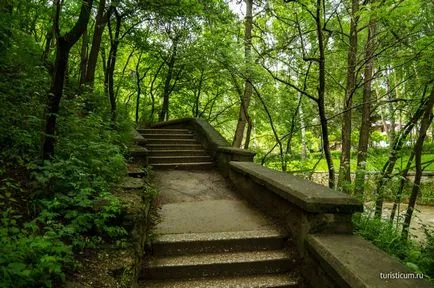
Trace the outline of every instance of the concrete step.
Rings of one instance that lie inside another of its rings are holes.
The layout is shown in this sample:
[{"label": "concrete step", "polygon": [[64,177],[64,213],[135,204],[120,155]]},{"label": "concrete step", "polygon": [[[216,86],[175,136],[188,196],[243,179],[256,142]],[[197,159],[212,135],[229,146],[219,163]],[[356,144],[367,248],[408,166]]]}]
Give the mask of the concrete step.
[{"label": "concrete step", "polygon": [[208,155],[207,151],[203,150],[153,150],[149,152],[149,156],[155,157],[170,156],[208,156]]},{"label": "concrete step", "polygon": [[157,138],[153,139],[146,139],[148,140],[148,144],[188,144],[198,144],[197,140],[195,139],[168,139],[160,138]]},{"label": "concrete step", "polygon": [[134,145],[128,148],[128,153],[133,157],[143,157],[147,156],[149,152],[148,149],[145,148],[137,145]]},{"label": "concrete step", "polygon": [[129,169],[128,171],[128,175],[129,177],[138,178],[142,178],[146,176],[146,174],[144,170],[140,169]]},{"label": "concrete step", "polygon": [[138,128],[140,129],[136,129],[139,133],[144,134],[192,134],[192,132],[190,130],[186,129],[156,129],[148,128],[144,129],[142,128]]},{"label": "concrete step", "polygon": [[151,166],[155,169],[175,169],[186,170],[205,169],[209,169],[214,167],[214,162],[196,162],[194,163],[164,163],[152,164]]},{"label": "concrete step", "polygon": [[151,166],[153,164],[172,163],[188,163],[207,162],[211,162],[212,160],[210,156],[152,156],[148,158],[148,162]]},{"label": "concrete step", "polygon": [[156,150],[160,151],[163,150],[203,150],[203,146],[200,144],[149,144],[148,143],[147,148],[152,151]]},{"label": "concrete step", "polygon": [[170,280],[148,281],[141,283],[138,287],[161,288],[165,288],[169,287],[174,288],[273,288],[285,288],[290,288],[300,287],[300,280],[296,275],[289,273],[284,274],[272,274],[243,276],[227,277],[204,278],[184,280]]},{"label": "concrete step", "polygon": [[203,254],[163,257],[155,257],[150,259],[144,266],[143,276],[148,279],[167,279],[182,278],[186,279],[191,278],[207,277],[263,274],[282,273],[288,272],[296,261],[295,254],[282,250],[272,250],[270,251],[236,252],[218,254]]},{"label": "concrete step", "polygon": [[147,175],[146,174],[145,170],[141,167],[143,166],[133,163],[129,163],[127,164],[128,176],[131,177],[138,178],[142,178]]},{"label": "concrete step", "polygon": [[276,230],[257,230],[253,231],[220,232],[200,233],[166,234],[157,236],[152,245],[154,256],[181,255],[185,255],[201,253],[216,253],[221,252],[274,250],[283,249],[286,239],[286,235]]},{"label": "concrete step", "polygon": [[146,139],[194,139],[194,135],[190,133],[186,134],[140,134]]}]

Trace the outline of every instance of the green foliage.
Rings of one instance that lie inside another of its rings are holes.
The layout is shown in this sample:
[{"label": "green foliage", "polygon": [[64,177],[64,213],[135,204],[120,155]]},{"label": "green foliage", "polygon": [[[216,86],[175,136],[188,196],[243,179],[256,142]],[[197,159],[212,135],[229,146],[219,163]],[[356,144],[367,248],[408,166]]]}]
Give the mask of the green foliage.
[{"label": "green foliage", "polygon": [[353,221],[355,228],[355,233],[370,241],[375,245],[389,254],[396,256],[410,268],[419,273],[423,273],[426,278],[434,278],[434,251],[433,249],[434,239],[433,235],[434,231],[426,231],[427,240],[422,246],[414,241],[402,239],[401,234],[397,227],[391,223],[384,220],[375,218],[370,214],[364,214],[358,213],[353,216]]},{"label": "green foliage", "polygon": [[5,288],[10,287],[52,287],[52,281],[64,281],[65,277],[65,267],[71,267],[74,263],[71,247],[65,244],[61,241],[56,233],[49,231],[39,235],[30,229],[32,225],[26,225],[26,228],[19,228],[16,221],[10,211],[6,211],[1,214],[0,241],[0,269],[2,276],[0,279],[0,286]]}]

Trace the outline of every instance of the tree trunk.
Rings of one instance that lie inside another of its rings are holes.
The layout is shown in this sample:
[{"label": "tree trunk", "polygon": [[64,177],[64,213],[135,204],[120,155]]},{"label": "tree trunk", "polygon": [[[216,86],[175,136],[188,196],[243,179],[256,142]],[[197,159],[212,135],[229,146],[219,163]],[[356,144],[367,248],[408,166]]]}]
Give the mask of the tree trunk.
[{"label": "tree trunk", "polygon": [[[248,110],[253,90],[251,82],[251,76],[249,71],[248,75],[246,75],[245,84],[244,94],[241,100],[240,106],[239,117],[232,145],[233,147],[240,148],[243,139],[246,123],[249,122],[248,118]],[[251,61],[252,39],[253,17],[253,0],[245,0],[246,4],[245,29],[244,41],[245,55],[245,61],[248,70],[250,70]]]},{"label": "tree trunk", "polygon": [[402,235],[402,239],[407,239],[412,216],[420,189],[420,185],[422,173],[422,164],[421,166],[422,155],[423,143],[426,137],[426,134],[430,126],[433,119],[432,111],[434,104],[434,85],[431,91],[429,100],[425,108],[424,114],[422,118],[418,137],[415,145],[413,151],[414,151],[416,168],[415,178],[411,194],[409,200],[408,206],[403,224]]},{"label": "tree trunk", "polygon": [[141,80],[139,70],[140,61],[142,56],[142,53],[140,53],[137,61],[136,68],[135,73],[136,71],[136,77],[137,91],[136,106],[135,119],[135,123],[138,124],[139,120],[139,110],[140,104],[141,86]]},{"label": "tree trunk", "polygon": [[368,25],[368,37],[365,50],[365,61],[363,91],[363,97],[361,127],[360,127],[358,148],[357,161],[357,167],[355,179],[355,194],[359,199],[363,199],[365,184],[365,179],[367,160],[367,155],[370,132],[371,122],[370,118],[371,116],[371,102],[372,88],[373,66],[373,59],[375,48],[374,44],[375,40],[376,26],[376,20],[372,15]]},{"label": "tree trunk", "polygon": [[352,99],[355,92],[356,84],[356,72],[358,36],[357,35],[359,0],[352,0],[351,20],[350,27],[350,40],[348,53],[348,57],[346,94],[344,98],[343,111],[344,109],[342,127],[342,151],[340,159],[340,166],[338,182],[338,186],[343,192],[348,193],[350,192],[351,176],[350,160],[351,156],[351,133]]},{"label": "tree trunk", "polygon": [[[302,143],[301,158],[303,160],[305,160],[307,156],[307,150],[306,131],[304,118],[304,114],[302,106],[303,105],[301,100],[299,107],[300,124],[301,128],[301,145]],[[302,97],[301,95],[300,97]]]},{"label": "tree trunk", "polygon": [[154,86],[155,82],[158,77],[159,74],[161,70],[164,65],[164,61],[163,61],[158,68],[155,74],[154,75],[153,79],[151,83],[150,89],[151,103],[151,111],[150,120],[152,123],[154,118],[153,116],[155,112],[155,101],[154,90]]},{"label": "tree trunk", "polygon": [[203,83],[204,79],[204,69],[201,69],[201,75],[200,73],[199,83],[196,89],[195,94],[195,101],[193,117],[198,117],[200,116],[199,109],[200,103],[200,99],[202,88]]},{"label": "tree trunk", "polygon": [[323,4],[322,0],[317,0],[316,15],[315,19],[316,21],[316,30],[318,39],[319,57],[319,64],[318,79],[319,83],[318,92],[318,106],[321,125],[323,145],[323,150],[326,160],[328,168],[329,179],[328,183],[330,188],[335,188],[335,175],[334,168],[331,156],[329,139],[328,126],[328,121],[326,116],[325,107],[325,54],[324,50],[323,27],[321,19],[322,15]]},{"label": "tree trunk", "polygon": [[142,55],[142,51],[139,55],[139,57],[136,66],[136,79],[137,89],[136,108],[136,115],[135,120],[137,125],[139,121],[140,102],[141,90],[141,83],[142,81],[146,76],[150,68],[147,69],[143,74],[143,76],[140,76],[139,67]]},{"label": "tree trunk", "polygon": [[407,176],[413,162],[414,157],[415,155],[413,150],[408,160],[405,168],[401,173],[400,178],[401,176],[400,183],[400,184],[397,192],[395,196],[395,198],[391,212],[390,219],[390,223],[394,220],[396,213],[397,208],[401,201],[401,199],[405,184],[407,181]]},{"label": "tree trunk", "polygon": [[[393,100],[390,82],[389,75],[388,75],[386,80],[387,90],[387,96],[389,101],[387,105],[390,122],[390,126],[388,128],[388,134],[390,143],[394,143],[395,141],[396,134],[395,123],[395,111],[392,99]],[[398,88],[395,88],[395,92],[396,90]]]},{"label": "tree trunk", "polygon": [[82,85],[85,81],[87,64],[88,60],[88,37],[87,28],[83,34],[82,41],[81,53],[80,56],[81,57],[80,66],[80,81],[79,79],[80,87],[79,87],[81,90],[82,86]]},{"label": "tree trunk", "polygon": [[171,56],[170,59],[168,63],[168,73],[166,77],[164,89],[163,94],[163,104],[159,114],[159,122],[163,121],[168,120],[169,102],[169,98],[171,93],[172,88],[171,87],[171,81],[173,76],[173,72],[175,64],[177,53],[177,51],[178,39],[174,39],[173,43]]},{"label": "tree trunk", "polygon": [[50,91],[48,98],[47,108],[45,118],[45,128],[43,132],[43,136],[41,146],[41,154],[43,160],[48,160],[54,156],[56,122],[62,97],[66,71],[68,64],[69,53],[74,44],[78,41],[86,29],[90,16],[93,0],[83,0],[80,11],[79,17],[73,28],[63,36],[60,36],[59,21],[61,8],[58,0],[56,3],[56,14],[54,24],[57,39],[56,52],[56,56],[52,81]]},{"label": "tree trunk", "polygon": [[56,122],[60,106],[60,101],[62,96],[68,59],[69,57],[70,48],[65,39],[59,38],[57,41],[56,54],[53,79],[48,97],[48,102],[45,120],[45,127],[42,148],[42,160],[48,160],[54,155]]},{"label": "tree trunk", "polygon": [[49,64],[48,58],[52,45],[53,35],[54,37],[53,27],[52,27],[47,31],[46,36],[45,44],[43,53],[41,57],[41,61],[44,66],[48,68],[50,67],[50,62]]},{"label": "tree trunk", "polygon": [[423,98],[419,106],[407,124],[404,126],[392,147],[390,152],[389,157],[382,169],[380,177],[377,182],[376,193],[375,218],[381,218],[382,213],[383,201],[383,192],[385,184],[387,183],[394,169],[396,162],[398,158],[398,154],[402,148],[403,145],[406,139],[422,116],[429,101],[425,97],[426,89],[425,89]]},{"label": "tree trunk", "polygon": [[[109,21],[110,46],[110,50],[108,58],[107,71],[107,89],[109,97],[111,108],[111,119],[112,123],[116,123],[117,113],[117,108],[116,97],[114,87],[114,74],[116,63],[117,53],[119,42],[119,38],[122,18],[118,12],[116,7],[111,7],[116,19],[116,24],[114,38],[112,35],[110,20]],[[110,17],[111,12],[108,16]]]},{"label": "tree trunk", "polygon": [[251,117],[247,117],[247,130],[244,145],[244,149],[248,150],[249,148],[250,143],[251,133],[253,127],[253,123]]},{"label": "tree trunk", "polygon": [[97,13],[92,41],[92,45],[89,54],[89,58],[86,71],[86,75],[83,83],[79,84],[85,84],[93,87],[95,75],[96,66],[101,44],[102,39],[102,35],[109,16],[108,13],[104,11],[106,7],[106,0],[100,0]]}]

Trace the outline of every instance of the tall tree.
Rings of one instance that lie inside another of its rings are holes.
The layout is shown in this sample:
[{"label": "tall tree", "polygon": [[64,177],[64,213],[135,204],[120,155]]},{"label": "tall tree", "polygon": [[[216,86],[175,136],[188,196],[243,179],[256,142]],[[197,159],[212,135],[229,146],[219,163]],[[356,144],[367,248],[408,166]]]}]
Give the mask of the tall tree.
[{"label": "tall tree", "polygon": [[[252,63],[251,57],[252,45],[253,12],[253,0],[245,0],[246,6],[245,26],[244,41],[245,60],[247,73],[245,77],[245,84],[243,96],[241,97],[239,115],[232,146],[240,149],[244,134],[246,123],[249,123],[249,127],[251,125],[251,121],[249,120],[248,111],[253,90],[251,82],[252,81],[250,72]],[[246,139],[246,143],[248,143],[250,139]]]},{"label": "tall tree", "polygon": [[363,75],[364,82],[363,83],[363,91],[361,123],[359,135],[359,140],[357,154],[357,166],[355,180],[355,193],[359,198],[363,198],[365,186],[365,177],[369,139],[371,123],[371,103],[372,85],[375,44],[376,24],[376,20],[374,16],[371,15],[368,26],[368,34],[365,49],[365,65]]},{"label": "tall tree", "polygon": [[85,77],[81,83],[81,85],[85,84],[93,87],[94,82],[96,66],[98,57],[100,50],[102,40],[102,36],[104,31],[105,25],[107,24],[108,20],[109,11],[106,11],[106,0],[100,0],[99,2],[98,9],[95,21],[93,36],[92,41],[92,45],[89,54]]},{"label": "tall tree", "polygon": [[420,190],[421,179],[422,173],[422,150],[424,141],[426,137],[427,132],[432,122],[433,118],[433,114],[432,112],[434,104],[434,86],[433,86],[422,117],[420,125],[419,134],[413,149],[415,160],[415,167],[416,169],[415,178],[410,196],[408,205],[403,224],[402,232],[402,236],[404,239],[408,239],[409,228],[411,221],[417,198],[419,194]]},{"label": "tall tree", "polygon": [[42,160],[49,160],[54,154],[55,139],[56,121],[60,106],[60,102],[62,97],[66,71],[68,63],[69,54],[71,49],[80,38],[87,28],[93,3],[93,0],[83,0],[81,5],[79,17],[78,18],[72,29],[63,35],[61,35],[59,20],[60,22],[61,5],[60,0],[56,0],[55,10],[54,29],[57,41],[56,48],[56,56],[54,66],[54,72],[48,97],[47,109],[45,115],[45,125],[41,147]]},{"label": "tall tree", "polygon": [[352,0],[349,42],[348,56],[347,61],[347,78],[346,91],[343,103],[343,105],[342,138],[342,151],[340,159],[340,167],[338,181],[338,186],[343,192],[348,193],[350,192],[351,176],[350,162],[351,156],[351,136],[352,128],[351,130],[352,114],[352,101],[356,88],[356,70],[357,56],[358,34],[357,35],[359,16],[358,17],[359,5],[359,0]]},{"label": "tall tree", "polygon": [[[177,58],[178,48],[180,38],[179,35],[175,35],[172,39],[172,44],[170,56],[169,60],[166,62],[168,69],[167,75],[166,76],[164,88],[162,97],[163,101],[162,107],[159,114],[159,121],[167,121],[169,116],[169,99],[170,95],[173,90],[175,84],[172,85],[171,82],[172,81],[175,67],[175,63]],[[178,72],[177,78],[180,76]]]}]

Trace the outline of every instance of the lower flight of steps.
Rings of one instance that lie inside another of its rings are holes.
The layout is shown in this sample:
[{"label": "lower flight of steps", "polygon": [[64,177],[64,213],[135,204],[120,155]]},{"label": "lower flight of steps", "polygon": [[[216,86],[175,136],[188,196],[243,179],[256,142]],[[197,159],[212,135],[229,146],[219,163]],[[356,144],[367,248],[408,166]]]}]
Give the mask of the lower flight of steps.
[{"label": "lower flight of steps", "polygon": [[140,287],[159,288],[169,287],[178,288],[236,288],[301,287],[298,269],[299,264],[296,251],[285,247],[286,239],[285,235],[277,231],[272,230],[252,231],[174,234],[160,235],[153,243],[153,255],[147,260],[143,269],[142,279]]},{"label": "lower flight of steps", "polygon": [[148,162],[154,169],[166,169],[170,168],[185,169],[201,169],[215,166],[212,159],[205,150],[203,146],[195,139],[194,135],[190,130],[184,129],[136,129],[146,140],[146,147],[149,151]]}]

